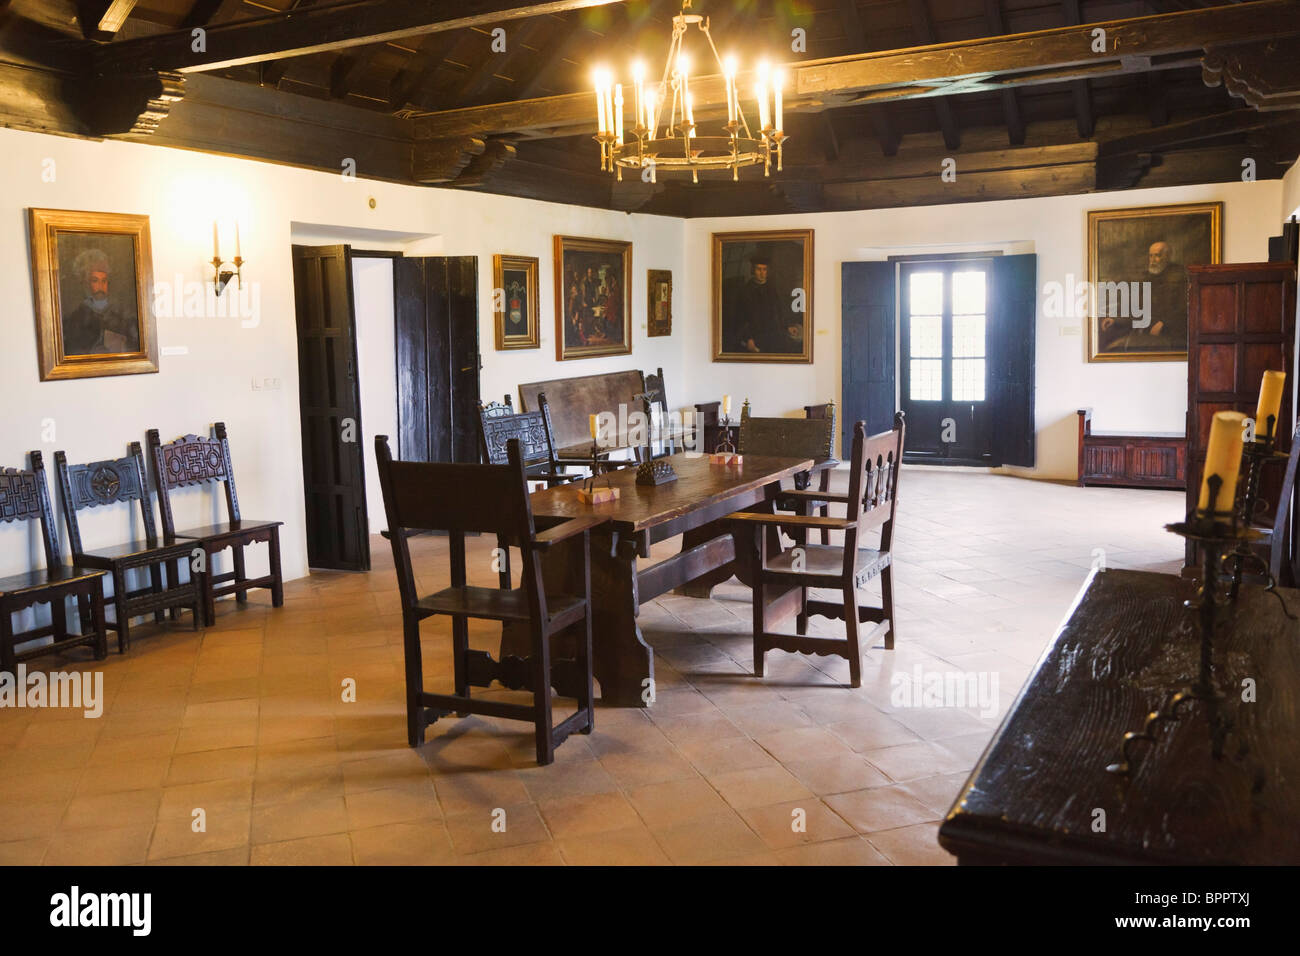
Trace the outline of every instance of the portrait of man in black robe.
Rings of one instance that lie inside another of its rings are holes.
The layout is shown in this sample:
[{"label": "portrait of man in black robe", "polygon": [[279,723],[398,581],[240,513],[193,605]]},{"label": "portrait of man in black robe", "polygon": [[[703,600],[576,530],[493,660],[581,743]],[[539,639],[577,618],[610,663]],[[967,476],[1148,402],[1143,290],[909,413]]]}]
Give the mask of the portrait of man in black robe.
[{"label": "portrait of man in black robe", "polygon": [[[727,360],[764,361],[768,356],[780,361],[801,360],[805,357],[810,325],[808,285],[812,279],[804,274],[808,257],[801,239],[746,240],[721,242],[719,269],[721,282],[718,305],[720,320],[721,355]],[[715,342],[715,359],[720,356]]]}]

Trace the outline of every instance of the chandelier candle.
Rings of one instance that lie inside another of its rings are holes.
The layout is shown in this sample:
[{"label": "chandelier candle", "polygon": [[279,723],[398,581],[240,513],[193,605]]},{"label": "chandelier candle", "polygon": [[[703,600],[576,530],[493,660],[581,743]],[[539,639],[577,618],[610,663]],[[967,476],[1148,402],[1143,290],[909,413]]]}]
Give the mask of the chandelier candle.
[{"label": "chandelier candle", "polygon": [[[747,89],[754,84],[757,127],[747,119],[740,99],[740,68],[734,55],[722,60],[710,31],[709,19],[691,12],[692,0],[682,0],[681,12],[672,19],[672,32],[660,80],[646,83],[646,67],[638,61],[632,65],[633,121],[625,131],[622,89],[602,66],[592,76],[597,96],[597,139],[600,149],[601,170],[613,172],[620,181],[625,168],[640,175],[649,168],[649,182],[656,182],[658,172],[689,172],[692,182],[700,182],[700,173],[730,173],[731,180],[738,181],[740,168],[761,165],[764,177],[770,176],[774,156],[778,172],[783,168],[783,72],[764,63],[743,78]],[[693,112],[698,88],[691,89],[693,55],[715,60],[718,71],[704,70],[706,99],[700,101],[707,119],[717,107],[716,92],[725,92],[725,125],[719,108],[714,130],[698,125]],[[694,28],[704,35],[701,41],[686,42]]]}]

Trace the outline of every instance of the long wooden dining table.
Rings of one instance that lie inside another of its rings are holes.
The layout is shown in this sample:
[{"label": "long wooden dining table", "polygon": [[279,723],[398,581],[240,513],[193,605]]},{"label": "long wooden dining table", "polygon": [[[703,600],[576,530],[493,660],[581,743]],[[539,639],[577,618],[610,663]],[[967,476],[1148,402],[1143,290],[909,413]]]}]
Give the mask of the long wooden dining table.
[{"label": "long wooden dining table", "polygon": [[[587,504],[578,497],[580,482],[534,492],[531,500],[537,527],[544,528],[578,516],[607,516],[609,520],[591,532],[591,586],[593,610],[593,669],[604,704],[642,708],[654,698],[654,660],[637,622],[640,605],[697,579],[716,581],[743,565],[750,543],[738,540],[725,518],[734,512],[770,506],[781,490],[781,481],[815,466],[811,459],[746,456],[738,466],[711,464],[707,455],[681,453],[663,458],[674,467],[678,479],[657,486],[637,485],[635,467],[612,472],[595,478],[597,487],[607,485],[619,489],[620,498],[601,504]],[[573,549],[581,546],[581,537],[548,550],[543,559],[543,575],[548,591],[582,594],[582,562]],[[528,654],[528,636],[522,629],[507,627],[503,632],[501,654]],[[651,545],[683,534],[684,544],[678,554],[648,565]],[[559,669],[555,689],[568,697],[572,689]],[[577,640],[572,632],[558,636],[562,644]]]}]

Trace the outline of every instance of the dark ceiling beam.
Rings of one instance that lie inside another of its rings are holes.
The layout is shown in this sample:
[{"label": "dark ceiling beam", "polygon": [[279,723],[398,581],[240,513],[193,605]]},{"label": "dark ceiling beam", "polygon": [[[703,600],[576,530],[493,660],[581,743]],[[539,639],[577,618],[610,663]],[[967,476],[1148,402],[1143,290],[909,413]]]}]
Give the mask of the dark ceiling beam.
[{"label": "dark ceiling beam", "polygon": [[361,48],[342,52],[331,64],[329,78],[329,95],[335,99],[344,99],[351,91],[356,77],[370,61],[375,48]]},{"label": "dark ceiling beam", "polygon": [[498,24],[505,21],[606,5],[621,0],[549,0],[524,6],[517,0],[459,0],[455,3],[432,4],[427,0],[356,0],[214,25],[207,29],[204,50],[195,52],[191,30],[179,30],[115,43],[96,50],[95,72],[106,73],[163,71],[202,72],[282,58],[392,41],[423,34]]},{"label": "dark ceiling beam", "polygon": [[[960,131],[951,102],[943,96],[933,98],[934,109],[946,146],[952,151],[960,148]],[[931,45],[936,43],[936,35],[926,0],[909,0],[909,8],[915,37],[922,45]]]},{"label": "dark ceiling beam", "polygon": [[[1089,75],[1120,75],[1199,64],[1206,44],[1236,44],[1300,33],[1300,0],[1255,0],[1249,3],[988,38],[794,63],[789,66],[791,92],[786,99],[786,111],[797,112],[939,95],[946,91],[1000,91],[1014,86],[1058,83]],[[423,136],[438,137],[462,134],[580,135],[594,131],[596,116],[586,92],[432,113],[417,120]],[[691,85],[697,112],[715,115],[725,107],[724,81],[720,76],[702,77]],[[1092,54],[1092,29],[1105,28],[1113,53]]]},{"label": "dark ceiling beam", "polygon": [[[1071,84],[1071,93],[1073,99],[1079,136],[1084,139],[1090,139],[1095,131],[1095,116],[1087,78],[1075,80]],[[1061,0],[1067,26],[1076,26],[1082,23],[1081,0]]]},{"label": "dark ceiling beam", "polygon": [[835,129],[833,111],[825,111],[819,115],[824,146],[824,156],[827,161],[833,161],[839,158],[840,152],[839,138]]},{"label": "dark ceiling beam", "polygon": [[517,98],[525,99],[534,97],[543,89],[561,63],[590,39],[590,33],[584,29],[577,17],[562,22],[562,36],[558,43],[548,50],[540,50],[535,53],[532,63],[527,70],[523,71],[516,82],[515,93]]},{"label": "dark ceiling beam", "polygon": [[513,23],[506,27],[506,49],[500,53],[491,50],[492,39],[490,35],[475,36],[475,40],[488,48],[483,58],[476,67],[472,68],[449,93],[446,102],[450,105],[460,106],[472,103],[499,72],[509,69],[527,48],[527,44],[536,38],[543,23],[540,18],[521,23]]},{"label": "dark ceiling beam", "polygon": [[416,52],[408,58],[407,64],[391,79],[387,106],[392,110],[401,110],[409,104],[422,104],[435,75],[461,37],[455,33],[443,32],[428,37]]},{"label": "dark ceiling beam", "polygon": [[[1025,141],[1026,131],[1021,109],[1018,91],[1013,87],[1002,91],[1001,95],[1004,118],[1008,133],[1009,142],[1013,145],[1022,145]],[[1007,33],[1003,14],[1001,0],[986,0],[986,23],[992,36],[1000,36]]]},{"label": "dark ceiling beam", "polygon": [[[866,107],[867,117],[873,129],[875,137],[883,155],[892,156],[897,153],[900,141],[900,137],[890,121],[884,104]],[[839,12],[842,26],[851,48],[851,52],[858,53],[866,52],[868,47],[866,36],[857,7],[856,0],[839,0]]]},{"label": "dark ceiling beam", "polygon": [[180,28],[191,30],[196,27],[204,27],[212,21],[221,10],[227,0],[195,0],[180,24]]}]

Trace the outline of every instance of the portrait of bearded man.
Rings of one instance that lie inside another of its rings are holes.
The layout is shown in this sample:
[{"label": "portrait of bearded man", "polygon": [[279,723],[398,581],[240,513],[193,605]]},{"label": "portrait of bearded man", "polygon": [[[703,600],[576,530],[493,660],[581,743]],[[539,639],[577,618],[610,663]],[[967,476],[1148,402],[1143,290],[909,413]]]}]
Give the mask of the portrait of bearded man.
[{"label": "portrait of bearded man", "polygon": [[[63,311],[63,337],[64,355],[120,354],[139,352],[139,328],[134,316],[126,313],[114,300],[113,273],[110,257],[99,248],[89,248],[79,253],[72,262],[72,273],[77,289],[83,293],[83,298],[73,309]],[[129,290],[133,306],[135,290]]]}]

